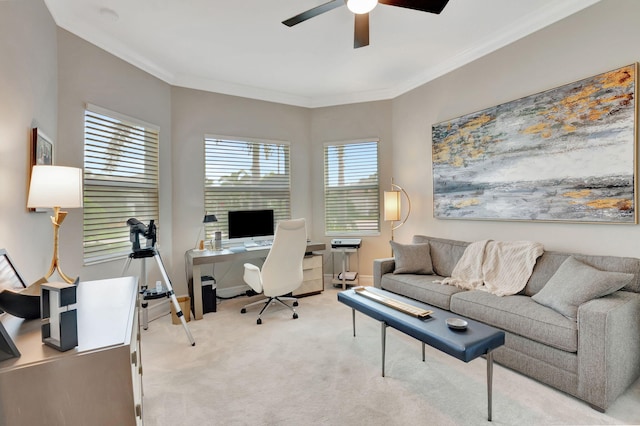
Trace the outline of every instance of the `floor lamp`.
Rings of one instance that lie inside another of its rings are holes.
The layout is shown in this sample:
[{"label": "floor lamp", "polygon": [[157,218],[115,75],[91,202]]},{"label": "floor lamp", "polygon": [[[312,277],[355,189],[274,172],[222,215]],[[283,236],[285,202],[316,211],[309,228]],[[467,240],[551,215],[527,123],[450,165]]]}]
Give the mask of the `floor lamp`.
[{"label": "floor lamp", "polygon": [[[384,191],[384,221],[392,221],[391,236],[391,240],[394,240],[393,232],[406,222],[411,212],[411,204],[410,199],[406,191],[401,187],[393,183],[393,177],[391,183],[391,191]],[[407,213],[404,219],[401,218],[402,203],[401,201],[402,195],[403,193],[407,200]],[[398,220],[400,223],[394,226],[393,222],[397,222]]]},{"label": "floor lamp", "polygon": [[67,214],[66,210],[61,212],[61,208],[78,208],[83,206],[82,175],[82,169],[69,167],[42,165],[34,165],[32,171],[27,208],[53,208],[54,214],[51,218],[54,233],[53,248],[53,255],[49,271],[43,278],[45,281],[57,270],[60,277],[67,283],[72,283],[75,281],[63,273],[58,259],[58,243],[59,229]]}]

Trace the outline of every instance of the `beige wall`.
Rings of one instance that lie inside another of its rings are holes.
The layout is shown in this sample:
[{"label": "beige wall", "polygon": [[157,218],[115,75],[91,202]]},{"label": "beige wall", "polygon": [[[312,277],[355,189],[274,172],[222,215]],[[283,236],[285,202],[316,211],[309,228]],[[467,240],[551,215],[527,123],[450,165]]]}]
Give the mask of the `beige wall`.
[{"label": "beige wall", "polygon": [[[171,150],[171,89],[169,85],[62,29],[58,29],[58,86],[59,90],[58,105],[58,140],[64,141],[64,149],[60,149],[57,163],[77,167],[83,167],[84,155],[84,110],[87,102],[158,126],[160,130],[160,215],[158,222],[158,240],[168,273],[172,274],[174,266],[171,261],[173,244],[172,215],[172,190],[173,184]],[[79,274],[83,280],[120,276],[125,261],[115,261],[83,268],[82,255],[82,210],[76,209],[66,220],[60,233],[66,238],[61,244],[61,261],[67,274]],[[160,278],[157,267],[149,265],[149,282]],[[139,265],[134,265],[129,272],[133,275],[138,274]]]},{"label": "beige wall", "polygon": [[[326,237],[324,230],[324,191],[323,176],[324,172],[323,155],[323,147],[325,142],[347,141],[374,138],[379,139],[379,169],[381,190],[390,189],[391,175],[391,159],[394,146],[391,133],[392,127],[391,101],[371,102],[314,109],[312,114],[311,138],[313,143],[312,152],[312,189],[311,193],[314,209],[314,236],[323,241],[330,247],[330,241],[332,237]],[[350,269],[359,271],[362,276],[371,276],[373,259],[391,255],[388,242],[391,236],[389,224],[381,221],[381,233],[378,237],[362,237],[362,246],[359,252],[359,267]],[[331,273],[332,262],[329,252],[325,256],[325,274]],[[336,255],[336,270],[341,266],[340,256]],[[352,254],[354,265],[357,258]]]},{"label": "beige wall", "polygon": [[[174,261],[176,265],[184,265],[184,253],[195,245],[204,215],[204,134],[228,136],[289,142],[291,147],[291,203],[292,217],[306,217],[310,239],[316,237],[313,233],[314,212],[310,200],[310,170],[311,165],[309,128],[310,124],[310,110],[303,108],[189,89],[174,87],[172,93],[173,146],[172,151],[174,192],[173,197]],[[221,264],[216,266],[215,274],[220,288],[242,285],[242,264]],[[177,290],[184,289],[185,277],[184,269],[177,267],[175,277]],[[226,212],[208,212],[216,214],[226,214]]]},{"label": "beige wall", "polygon": [[407,224],[396,232],[397,240],[409,241],[412,235],[418,233],[465,240],[476,240],[485,238],[511,240],[525,239],[539,241],[552,250],[568,250],[596,254],[640,256],[640,228],[635,225],[578,224],[454,220],[437,220],[433,218],[431,152],[431,128],[432,124],[552,88],[636,62],[640,59],[640,26],[636,23],[640,12],[640,2],[632,0],[606,0],[564,20],[395,99],[393,103],[393,132],[394,148],[393,169],[398,183],[405,185],[412,198],[413,212]]},{"label": "beige wall", "polygon": [[[410,193],[414,211],[406,225],[395,231],[396,241],[409,241],[414,232],[461,239],[536,239],[548,248],[603,254],[640,256],[639,226],[451,220],[436,220],[432,218],[431,131],[432,124],[638,61],[640,57],[640,29],[634,18],[640,15],[640,2],[633,0],[607,0],[399,97],[393,100],[313,109],[309,109],[173,87],[124,62],[61,29],[57,29],[42,0],[0,1],[0,150],[1,174],[4,185],[0,193],[0,247],[7,248],[29,282],[35,280],[47,269],[51,253],[52,228],[47,215],[26,212],[30,128],[36,124],[56,139],[56,164],[82,167],[83,111],[86,101],[158,125],[161,130],[161,195],[160,246],[178,293],[185,290],[183,253],[195,243],[203,211],[202,138],[205,133],[288,141],[292,144],[293,216],[308,218],[310,238],[325,240],[322,186],[322,143],[376,137],[380,139],[382,190],[386,189],[391,176]],[[119,275],[123,264],[117,261],[94,267],[82,267],[81,210],[71,210],[61,232],[61,261],[66,273],[88,279]],[[371,274],[371,259],[389,255],[389,224],[383,222],[380,237],[365,238],[359,267],[363,275]],[[216,276],[238,271],[216,270]]]},{"label": "beige wall", "polygon": [[[42,0],[24,0],[20,1],[0,2],[0,220],[0,248],[5,248],[28,282],[35,281],[47,271],[52,253],[52,227],[47,214],[28,213],[26,207],[30,169],[30,136],[32,127],[37,127],[52,138],[56,137],[58,127],[57,116],[57,59],[56,26]],[[65,144],[61,142],[55,146],[59,149]]]}]

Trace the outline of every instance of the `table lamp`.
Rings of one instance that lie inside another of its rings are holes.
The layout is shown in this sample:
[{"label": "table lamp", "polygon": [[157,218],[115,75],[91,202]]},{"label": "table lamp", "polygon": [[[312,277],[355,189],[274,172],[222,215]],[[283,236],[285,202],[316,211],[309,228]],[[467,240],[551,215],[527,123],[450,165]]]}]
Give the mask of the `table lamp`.
[{"label": "table lamp", "polygon": [[[401,187],[393,183],[393,178],[391,182],[392,191],[384,191],[384,221],[392,221],[391,238],[393,242],[393,231],[400,227],[407,221],[411,211],[411,203],[407,192]],[[406,217],[402,220],[401,217],[401,197],[403,193],[407,200],[408,208]],[[401,221],[398,225],[393,226],[393,222],[397,221]]]},{"label": "table lamp", "polygon": [[[205,214],[205,215],[202,222],[203,224],[200,229],[199,232],[198,237],[196,241],[196,250],[204,250],[204,240],[200,240],[200,234],[201,236],[205,227],[205,224],[209,223],[216,222],[218,221],[216,216],[213,214]],[[206,231],[204,237],[206,240]]]},{"label": "table lamp", "polygon": [[58,241],[59,229],[67,214],[66,210],[61,212],[61,208],[78,208],[83,206],[82,175],[82,169],[70,167],[43,165],[34,165],[32,171],[27,207],[32,208],[53,208],[54,214],[51,218],[54,232],[53,249],[53,255],[49,271],[43,278],[47,279],[57,270],[60,277],[67,283],[71,283],[75,281],[63,273],[60,266],[58,256]]}]

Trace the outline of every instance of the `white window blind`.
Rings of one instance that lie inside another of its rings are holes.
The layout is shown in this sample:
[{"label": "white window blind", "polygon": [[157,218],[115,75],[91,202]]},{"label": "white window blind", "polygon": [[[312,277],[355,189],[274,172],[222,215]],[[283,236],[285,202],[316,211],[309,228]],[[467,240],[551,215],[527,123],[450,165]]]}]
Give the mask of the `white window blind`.
[{"label": "white window blind", "polygon": [[130,253],[132,247],[129,234],[129,227],[126,223],[129,218],[136,218],[147,225],[152,218],[158,226],[159,220],[159,129],[155,126],[88,104],[85,113],[84,152],[84,197],[83,242],[84,264],[90,264],[125,257]]},{"label": "white window blind", "polygon": [[327,235],[374,235],[380,232],[380,216],[378,162],[378,141],[359,142],[326,143],[324,147],[324,188],[325,210],[325,231]]},{"label": "white window blind", "polygon": [[274,209],[274,222],[291,218],[290,203],[290,148],[288,143],[244,140],[223,137],[205,136],[205,208],[207,214],[215,214],[219,221],[205,225],[205,239],[212,239],[214,231],[220,230],[224,239],[228,238],[228,211],[245,210]]}]

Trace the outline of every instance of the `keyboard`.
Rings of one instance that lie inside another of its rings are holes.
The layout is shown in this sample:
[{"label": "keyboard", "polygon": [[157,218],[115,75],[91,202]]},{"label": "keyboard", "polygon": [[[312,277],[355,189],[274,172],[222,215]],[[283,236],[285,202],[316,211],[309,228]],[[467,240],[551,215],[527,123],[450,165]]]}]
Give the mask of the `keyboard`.
[{"label": "keyboard", "polygon": [[244,243],[244,247],[248,250],[256,250],[258,249],[271,247],[273,244],[273,240],[258,240],[256,241],[252,241],[246,242]]}]

